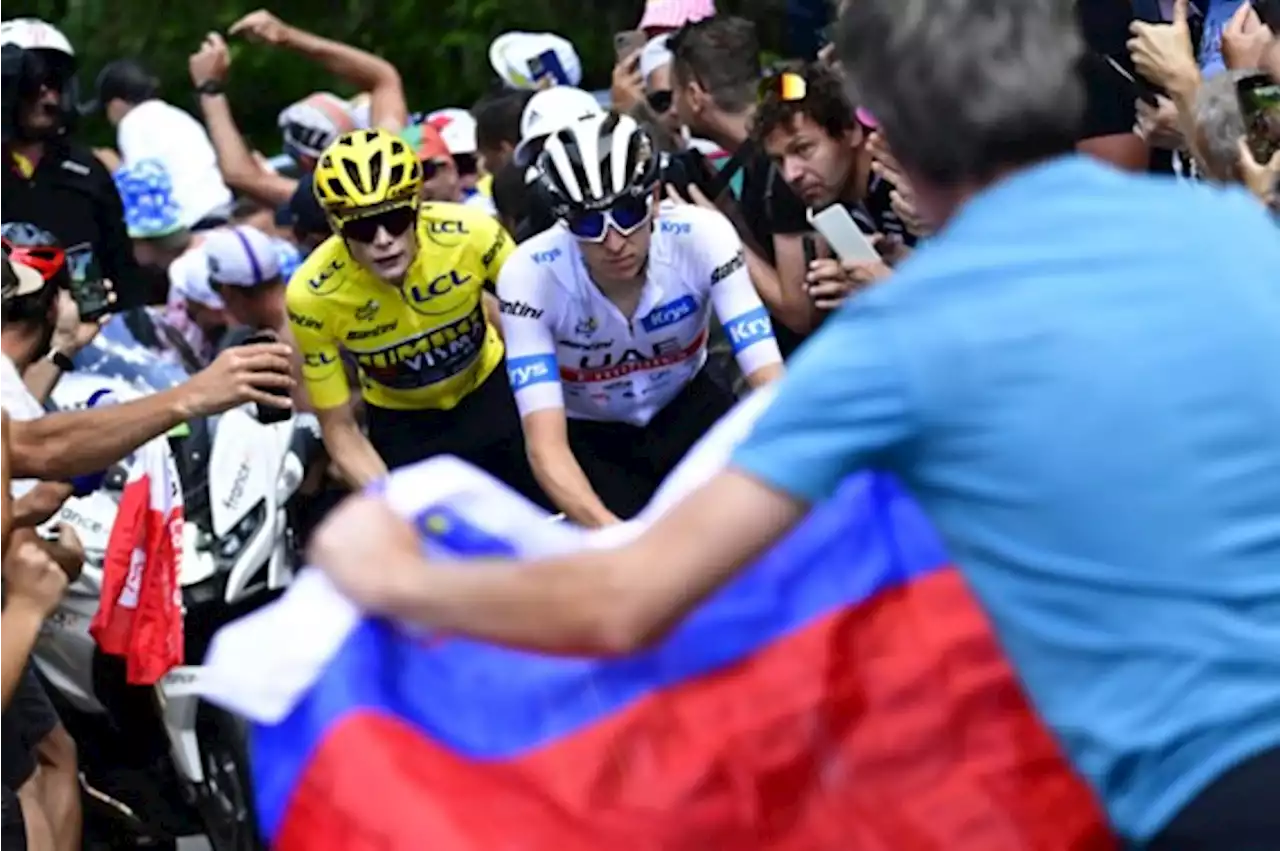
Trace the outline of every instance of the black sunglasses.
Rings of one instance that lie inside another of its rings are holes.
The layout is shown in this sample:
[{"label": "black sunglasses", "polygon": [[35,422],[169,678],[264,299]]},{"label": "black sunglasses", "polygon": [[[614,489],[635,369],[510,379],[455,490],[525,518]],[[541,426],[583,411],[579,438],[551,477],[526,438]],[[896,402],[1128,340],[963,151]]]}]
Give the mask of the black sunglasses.
[{"label": "black sunglasses", "polygon": [[478,158],[476,154],[469,153],[453,154],[455,167],[460,176],[468,176],[478,173]]},{"label": "black sunglasses", "polygon": [[341,223],[340,232],[344,239],[365,244],[373,242],[380,228],[385,230],[390,236],[397,237],[405,233],[417,220],[417,206],[404,205],[395,207],[367,216],[348,220]]},{"label": "black sunglasses", "polygon": [[673,102],[673,91],[669,90],[659,90],[648,93],[647,98],[648,104],[653,111],[659,115],[664,114],[671,109]]}]

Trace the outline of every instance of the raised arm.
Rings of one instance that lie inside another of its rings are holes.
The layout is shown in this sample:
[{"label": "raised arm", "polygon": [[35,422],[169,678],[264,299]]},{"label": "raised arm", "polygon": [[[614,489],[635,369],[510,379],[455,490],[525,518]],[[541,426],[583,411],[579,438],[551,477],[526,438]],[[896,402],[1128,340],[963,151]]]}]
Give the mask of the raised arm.
[{"label": "raised arm", "polygon": [[344,81],[370,94],[371,125],[395,132],[406,126],[408,114],[401,78],[395,67],[384,59],[358,48],[319,36],[286,23],[265,9],[260,9],[243,17],[228,30],[231,35],[242,35],[258,42],[291,50],[313,60]]},{"label": "raised arm", "polygon": [[260,164],[246,143],[234,120],[228,99],[221,87],[225,84],[229,70],[230,56],[225,42],[218,33],[209,33],[200,49],[189,58],[189,69],[193,83],[198,90],[201,113],[215,151],[220,172],[229,187],[273,208],[288,203],[296,189],[297,181],[278,174]]}]

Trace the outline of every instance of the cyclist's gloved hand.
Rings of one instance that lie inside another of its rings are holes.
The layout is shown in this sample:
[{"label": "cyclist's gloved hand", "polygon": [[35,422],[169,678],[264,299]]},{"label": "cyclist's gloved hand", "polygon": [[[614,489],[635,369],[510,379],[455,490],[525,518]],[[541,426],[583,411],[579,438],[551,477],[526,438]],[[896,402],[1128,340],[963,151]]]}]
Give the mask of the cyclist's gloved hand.
[{"label": "cyclist's gloved hand", "polygon": [[69,480],[74,489],[73,494],[76,497],[85,497],[91,494],[100,488],[106,475],[106,470],[93,473],[85,474],[73,477]]}]

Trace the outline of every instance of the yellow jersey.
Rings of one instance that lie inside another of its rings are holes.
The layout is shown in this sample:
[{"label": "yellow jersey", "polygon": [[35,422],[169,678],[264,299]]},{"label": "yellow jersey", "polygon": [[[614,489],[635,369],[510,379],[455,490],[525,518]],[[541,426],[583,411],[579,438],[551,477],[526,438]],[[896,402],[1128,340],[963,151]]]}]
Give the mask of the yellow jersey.
[{"label": "yellow jersey", "polygon": [[423,203],[417,226],[418,250],[401,286],[389,284],[354,262],[340,236],[330,237],[313,252],[291,278],[286,292],[289,324],[302,356],[304,381],[314,407],[324,410],[346,404],[350,395],[341,353],[357,365],[363,398],[372,405],[399,410],[451,409],[489,377],[505,356],[502,339],[486,319],[482,303],[484,287],[492,288],[515,243],[495,220],[484,212],[456,204]]}]

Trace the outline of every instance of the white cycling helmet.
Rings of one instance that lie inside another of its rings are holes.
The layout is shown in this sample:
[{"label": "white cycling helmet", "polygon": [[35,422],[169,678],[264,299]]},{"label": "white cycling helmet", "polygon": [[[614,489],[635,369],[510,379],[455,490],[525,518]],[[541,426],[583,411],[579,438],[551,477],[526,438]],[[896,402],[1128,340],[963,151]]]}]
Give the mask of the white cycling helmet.
[{"label": "white cycling helmet", "polygon": [[285,152],[296,160],[303,158],[318,159],[325,149],[341,135],[355,129],[357,125],[349,102],[329,92],[316,92],[280,111],[278,118],[278,125],[282,133]]},{"label": "white cycling helmet", "polygon": [[584,117],[549,135],[538,161],[539,178],[557,218],[570,219],[585,213],[609,209],[623,199],[641,199],[650,194],[660,179],[660,159],[649,136],[631,117],[613,111]]},{"label": "white cycling helmet", "polygon": [[586,116],[604,114],[604,109],[592,94],[581,89],[570,86],[557,86],[534,94],[523,109],[520,122],[521,139],[514,152],[514,160],[521,166],[531,165],[537,158],[543,143],[548,136]]},{"label": "white cycling helmet", "polygon": [[[44,21],[34,18],[18,18],[0,22],[0,46],[5,54],[4,69],[6,97],[13,90],[22,95],[49,81],[56,81],[60,97],[61,126],[57,132],[66,133],[78,114],[77,60],[71,43],[60,30]],[[6,139],[16,123],[20,100],[16,99],[4,105],[4,132]]]},{"label": "white cycling helmet", "polygon": [[34,18],[17,18],[0,23],[0,45],[13,44],[26,50],[45,50],[58,52],[74,59],[75,53],[71,43],[61,31],[47,22]]}]

